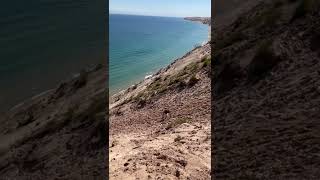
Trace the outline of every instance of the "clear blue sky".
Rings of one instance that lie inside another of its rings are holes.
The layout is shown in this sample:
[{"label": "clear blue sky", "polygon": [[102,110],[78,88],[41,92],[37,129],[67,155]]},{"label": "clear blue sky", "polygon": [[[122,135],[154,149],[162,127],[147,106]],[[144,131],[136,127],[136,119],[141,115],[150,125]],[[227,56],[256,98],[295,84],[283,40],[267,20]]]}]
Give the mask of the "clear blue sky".
[{"label": "clear blue sky", "polygon": [[130,14],[141,15],[164,16],[179,17],[198,16],[203,16],[207,17],[211,16],[211,0],[109,0],[109,12],[112,14]]}]

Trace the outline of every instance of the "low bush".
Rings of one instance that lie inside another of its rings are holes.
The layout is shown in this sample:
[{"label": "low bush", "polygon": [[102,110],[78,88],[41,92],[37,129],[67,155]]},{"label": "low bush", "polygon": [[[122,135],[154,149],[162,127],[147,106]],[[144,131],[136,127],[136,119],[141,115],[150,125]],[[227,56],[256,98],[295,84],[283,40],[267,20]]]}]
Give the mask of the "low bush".
[{"label": "low bush", "polygon": [[270,41],[267,41],[263,42],[257,50],[256,53],[248,67],[248,80],[251,82],[255,82],[272,69],[274,65],[278,62],[279,59],[278,58],[274,53],[271,47],[272,45],[272,41],[268,40]]},{"label": "low bush", "polygon": [[77,90],[78,89],[86,85],[87,81],[88,73],[86,70],[81,70],[79,75],[76,80],[74,86]]},{"label": "low bush", "polygon": [[179,135],[174,139],[174,142],[180,142],[183,138]]},{"label": "low bush", "polygon": [[203,67],[206,67],[211,65],[211,58],[210,57],[206,57],[201,60],[203,63]]},{"label": "low bush", "polygon": [[188,82],[188,86],[193,86],[199,81],[198,77],[197,79],[195,75],[194,75],[192,76],[191,77]]},{"label": "low bush", "polygon": [[187,118],[178,118],[172,121],[172,122],[167,125],[166,130],[176,127],[184,123],[187,123],[191,121],[193,119]]}]

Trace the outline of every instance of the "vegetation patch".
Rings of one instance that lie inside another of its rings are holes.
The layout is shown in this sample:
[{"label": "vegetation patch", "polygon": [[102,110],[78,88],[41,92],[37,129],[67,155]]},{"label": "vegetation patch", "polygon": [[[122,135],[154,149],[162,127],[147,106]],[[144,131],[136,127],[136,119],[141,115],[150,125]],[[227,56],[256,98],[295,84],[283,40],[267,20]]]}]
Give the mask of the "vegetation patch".
[{"label": "vegetation patch", "polygon": [[145,91],[143,91],[137,94],[137,95],[132,98],[132,99],[136,104],[137,108],[143,108],[146,104],[147,97],[146,99],[147,93],[146,95]]},{"label": "vegetation patch", "polygon": [[140,98],[136,101],[137,105],[137,108],[143,108],[146,104],[146,99],[142,98]]},{"label": "vegetation patch", "polygon": [[179,135],[174,139],[174,142],[180,142],[183,138]]},{"label": "vegetation patch", "polygon": [[279,59],[274,53],[271,46],[273,42],[270,40],[263,42],[257,50],[256,53],[248,67],[248,80],[252,82],[256,82],[258,80],[262,77],[274,67],[279,60]]},{"label": "vegetation patch", "polygon": [[191,77],[188,82],[188,86],[193,86],[200,80],[194,75],[192,76]]},{"label": "vegetation patch", "polygon": [[178,126],[184,123],[192,122],[190,121],[193,119],[189,118],[179,118],[175,119],[170,123],[167,125],[166,130],[168,130]]},{"label": "vegetation patch", "polygon": [[211,57],[206,57],[201,60],[202,64],[202,67],[206,69],[205,70],[209,73],[209,77],[211,73]]},{"label": "vegetation patch", "polygon": [[[176,89],[181,90],[189,86],[189,87],[194,85],[195,84],[200,80],[195,76],[199,69],[199,63],[194,62],[184,67],[184,69],[177,73],[172,75],[169,75],[164,78],[159,77],[154,80],[147,88],[139,93],[135,96],[131,98],[130,98],[123,103],[126,103],[132,101],[136,104],[138,108],[141,108],[145,106],[150,99],[171,89]],[[211,60],[205,58],[203,63],[209,64]]]},{"label": "vegetation patch", "polygon": [[81,70],[79,76],[76,80],[74,84],[75,89],[78,89],[86,85],[88,76],[88,72],[85,70]]},{"label": "vegetation patch", "polygon": [[18,119],[18,124],[17,126],[18,128],[26,125],[34,121],[35,119],[32,111],[28,111],[27,113],[22,115],[21,119]]},{"label": "vegetation patch", "polygon": [[107,96],[109,96],[105,93],[103,93],[103,95],[93,98],[89,101],[91,101],[90,105],[88,105],[86,109],[80,112],[82,113],[78,114],[76,118],[81,119],[90,119],[94,120],[97,119],[98,116],[96,116],[102,112],[105,112],[107,105]]},{"label": "vegetation patch", "polygon": [[241,68],[239,64],[235,62],[231,62],[221,65],[221,71],[219,72],[215,72],[218,74],[214,76],[213,77],[213,82],[215,82],[215,86],[213,88],[214,93],[219,96],[225,94],[234,87],[237,83],[237,79],[241,78],[243,75],[242,69]]},{"label": "vegetation patch", "polygon": [[263,30],[265,28],[274,28],[274,27],[282,17],[282,10],[281,12],[282,1],[276,1],[273,5],[273,6],[268,9],[265,10],[260,12],[249,22],[247,27],[252,27],[257,31]]},{"label": "vegetation patch", "polygon": [[203,62],[203,67],[211,66],[211,57],[205,57],[201,59],[202,64]]},{"label": "vegetation patch", "polygon": [[[172,76],[170,79],[168,84],[170,88],[172,88],[176,87],[180,89],[180,90],[186,87],[187,86],[192,86],[196,83],[197,83],[199,79],[195,78],[197,77],[195,76],[199,69],[199,64],[194,62],[186,66],[182,71],[177,74]],[[188,81],[189,82],[186,82],[186,78],[187,80],[189,76],[190,77]]]}]

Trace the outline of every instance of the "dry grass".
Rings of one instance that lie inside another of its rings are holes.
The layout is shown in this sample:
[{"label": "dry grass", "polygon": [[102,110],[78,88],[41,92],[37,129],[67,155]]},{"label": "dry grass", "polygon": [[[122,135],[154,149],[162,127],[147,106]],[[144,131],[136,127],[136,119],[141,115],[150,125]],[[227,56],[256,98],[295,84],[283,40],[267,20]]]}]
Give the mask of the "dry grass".
[{"label": "dry grass", "polygon": [[193,119],[189,118],[178,118],[172,121],[172,122],[167,125],[166,129],[168,130],[178,126],[184,123],[187,123],[191,121]]}]

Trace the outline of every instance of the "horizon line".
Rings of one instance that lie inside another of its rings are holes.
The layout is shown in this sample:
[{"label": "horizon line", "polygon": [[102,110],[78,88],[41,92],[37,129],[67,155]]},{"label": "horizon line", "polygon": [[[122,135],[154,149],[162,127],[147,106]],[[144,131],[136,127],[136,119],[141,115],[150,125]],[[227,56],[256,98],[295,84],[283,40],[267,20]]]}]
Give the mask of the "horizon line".
[{"label": "horizon line", "polygon": [[122,13],[113,13],[109,12],[109,15],[127,15],[138,16],[142,16],[157,17],[165,17],[180,18],[195,17],[211,17],[209,16],[173,16],[157,15],[152,15],[142,14],[138,14]]}]

